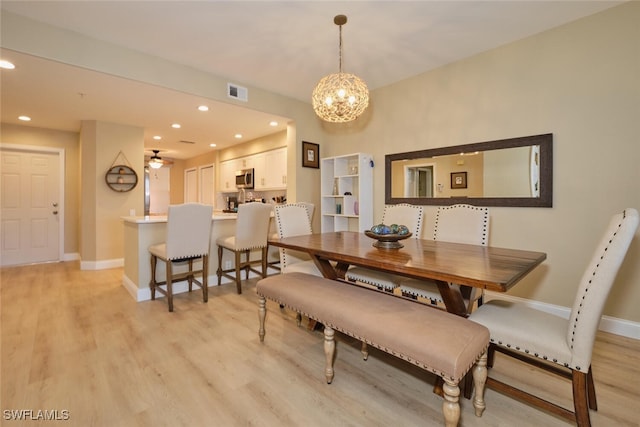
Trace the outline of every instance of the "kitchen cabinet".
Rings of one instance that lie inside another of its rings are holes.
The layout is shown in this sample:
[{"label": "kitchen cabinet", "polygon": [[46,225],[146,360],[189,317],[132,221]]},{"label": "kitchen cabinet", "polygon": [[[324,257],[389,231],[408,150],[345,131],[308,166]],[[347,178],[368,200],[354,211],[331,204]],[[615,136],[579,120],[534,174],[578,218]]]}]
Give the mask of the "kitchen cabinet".
[{"label": "kitchen cabinet", "polygon": [[219,190],[222,192],[236,192],[235,179],[236,171],[239,169],[238,164],[238,159],[231,160],[220,162],[220,179]]},{"label": "kitchen cabinet", "polygon": [[237,192],[235,185],[235,175],[237,170],[252,168],[254,169],[254,191],[279,190],[287,189],[287,150],[285,146],[277,149],[226,161],[220,162],[220,180],[219,191],[224,192]]},{"label": "kitchen cabinet", "polygon": [[255,173],[255,190],[275,190],[286,189],[287,185],[287,153],[286,146],[278,149],[269,151],[255,155],[254,163]]},{"label": "kitchen cabinet", "polygon": [[346,231],[353,231],[362,232],[369,229],[373,226],[373,159],[371,154],[357,153],[353,154],[326,158],[321,159],[321,232]]}]

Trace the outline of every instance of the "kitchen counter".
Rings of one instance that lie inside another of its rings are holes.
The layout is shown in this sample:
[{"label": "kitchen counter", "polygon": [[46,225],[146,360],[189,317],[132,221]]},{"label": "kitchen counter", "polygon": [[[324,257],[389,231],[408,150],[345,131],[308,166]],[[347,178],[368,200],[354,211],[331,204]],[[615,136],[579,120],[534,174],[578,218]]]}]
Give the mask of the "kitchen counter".
[{"label": "kitchen counter", "polygon": [[[124,268],[123,285],[136,301],[145,301],[150,299],[149,281],[151,276],[150,257],[148,247],[154,244],[165,242],[166,234],[167,215],[151,215],[149,216],[130,216],[122,217],[124,228]],[[221,211],[214,211],[212,218],[212,226],[210,240],[209,265],[209,273],[208,278],[209,286],[217,286],[217,277],[216,273],[218,266],[216,238],[234,235],[237,213],[225,213]],[[234,261],[234,256],[226,250],[222,261],[225,268],[232,268]],[[187,291],[187,282],[179,282],[173,286],[174,294]],[[157,270],[157,277],[159,281],[164,280],[165,274],[165,263],[158,263]],[[186,265],[176,264],[174,271],[186,270]],[[272,219],[270,233],[274,233],[276,228]],[[255,251],[251,258],[259,259],[259,251]],[[223,277],[222,284],[232,282]],[[276,256],[277,250],[270,251],[272,257]]]}]

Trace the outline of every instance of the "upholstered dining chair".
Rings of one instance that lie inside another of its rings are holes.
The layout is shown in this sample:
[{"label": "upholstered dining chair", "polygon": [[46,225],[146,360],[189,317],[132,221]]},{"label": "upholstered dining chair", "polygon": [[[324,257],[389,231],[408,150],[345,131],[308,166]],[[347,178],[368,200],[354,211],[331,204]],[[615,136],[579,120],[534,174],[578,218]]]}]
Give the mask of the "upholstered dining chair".
[{"label": "upholstered dining chair", "polygon": [[487,385],[508,395],[518,398],[573,421],[579,426],[590,426],[589,409],[598,410],[591,364],[594,341],[606,300],[638,226],[639,218],[637,210],[630,208],[612,218],[580,280],[571,312],[568,319],[534,309],[519,303],[494,300],[485,303],[470,315],[470,319],[487,327],[490,332],[489,358],[492,365],[495,351],[509,355],[519,360],[570,379],[572,383],[574,409],[570,410],[489,377]]},{"label": "upholstered dining chair", "polygon": [[[388,225],[396,224],[407,226],[411,233],[413,238],[421,238],[422,226],[424,215],[422,206],[403,203],[404,204],[386,205],[383,212],[382,223]],[[403,279],[399,276],[360,267],[353,267],[348,269],[345,275],[346,279],[351,282],[360,283],[390,292],[397,288]]]},{"label": "upholstered dining chair", "polygon": [[[269,258],[268,267],[277,270],[281,270],[281,253],[280,249],[274,247],[271,252],[272,247],[270,246],[268,250],[268,254]],[[288,226],[283,226],[283,229],[286,235],[294,235],[287,233],[305,234],[310,234],[306,232],[306,226],[303,221],[298,222],[295,219],[292,224]],[[281,206],[287,206],[298,205],[306,208],[308,219],[309,217],[309,230],[312,230],[312,224],[315,206],[312,202],[297,202],[295,203],[291,203],[287,205],[276,205],[276,207]],[[280,237],[278,226],[278,219],[277,215],[274,215],[276,223],[276,233],[272,234],[272,238],[276,238]],[[297,207],[290,210],[288,208],[284,210],[282,215],[283,221],[287,221],[286,216],[290,214],[285,212],[287,210],[294,212],[299,209]],[[301,227],[300,229],[303,233],[298,233],[297,227]],[[303,215],[298,215],[298,219],[303,218]],[[277,211],[274,207],[274,213]],[[291,215],[295,215],[292,212]]]},{"label": "upholstered dining chair", "polygon": [[[170,205],[168,209],[166,242],[149,246],[151,269],[151,279],[149,284],[152,300],[155,300],[155,294],[156,290],[167,297],[169,311],[173,312],[173,284],[180,281],[187,280],[189,293],[194,283],[202,289],[204,302],[208,302],[208,264],[213,206],[193,203],[179,205]],[[156,278],[157,259],[165,262],[166,280],[159,283]],[[189,269],[185,272],[175,273],[172,264],[186,262]],[[194,270],[194,260],[202,259],[201,269]],[[195,277],[198,273],[202,275],[202,280],[198,281]]]},{"label": "upholstered dining chair", "polygon": [[[457,204],[449,206],[442,206],[437,209],[434,228],[433,240],[487,246],[489,233],[489,207],[479,207],[466,204]],[[414,298],[422,298],[434,305],[444,304],[436,282],[431,281],[412,279],[403,279],[400,283],[399,289],[403,296]],[[468,311],[472,309],[474,303],[477,299],[481,304],[482,294],[482,289],[474,288],[465,291],[469,291],[469,295],[464,295],[468,302]]]},{"label": "upholstered dining chair", "polygon": [[[245,270],[245,279],[248,279],[250,270],[258,274],[263,278],[266,277],[267,263],[267,242],[272,205],[255,202],[240,204],[238,208],[235,230],[235,234],[231,236],[221,236],[216,241],[218,248],[218,262],[217,277],[219,286],[223,276],[235,281],[238,295],[242,293],[241,282],[241,271]],[[234,267],[230,269],[222,269],[224,249],[234,253]],[[255,262],[251,260],[251,252],[255,250],[261,250],[261,272],[251,267]],[[241,254],[246,255],[243,261]]]},{"label": "upholstered dining chair", "polygon": [[[314,206],[307,203],[291,203],[283,205],[276,205],[274,208],[274,215],[278,237],[282,238],[287,237],[310,234],[312,233],[311,218],[309,212],[310,206],[312,210]],[[321,273],[307,254],[282,248],[279,248],[281,273],[300,272],[322,276]]]}]

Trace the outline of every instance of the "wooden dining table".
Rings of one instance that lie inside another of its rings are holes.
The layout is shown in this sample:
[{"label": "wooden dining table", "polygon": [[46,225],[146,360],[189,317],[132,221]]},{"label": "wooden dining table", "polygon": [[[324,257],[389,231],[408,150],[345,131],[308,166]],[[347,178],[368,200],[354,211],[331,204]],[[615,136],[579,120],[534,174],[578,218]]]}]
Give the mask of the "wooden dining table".
[{"label": "wooden dining table", "polygon": [[410,238],[400,241],[403,247],[396,249],[384,249],[373,246],[374,240],[359,232],[344,231],[295,236],[269,240],[270,245],[308,253],[325,278],[336,279],[344,279],[348,267],[354,265],[416,279],[425,279],[435,281],[443,298],[447,311],[462,316],[468,313],[463,293],[465,288],[479,288],[505,293],[546,259],[546,254],[541,252],[445,242]]}]

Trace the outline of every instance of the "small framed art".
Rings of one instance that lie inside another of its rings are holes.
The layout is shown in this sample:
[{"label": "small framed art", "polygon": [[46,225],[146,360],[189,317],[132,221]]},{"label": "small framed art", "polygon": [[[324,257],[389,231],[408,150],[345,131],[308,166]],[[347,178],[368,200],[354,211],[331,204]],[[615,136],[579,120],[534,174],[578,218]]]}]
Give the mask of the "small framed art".
[{"label": "small framed art", "polygon": [[302,141],[302,166],[312,168],[319,168],[319,144],[317,144],[305,141]]},{"label": "small framed art", "polygon": [[455,172],[451,173],[451,189],[466,189],[467,187],[467,172]]}]

